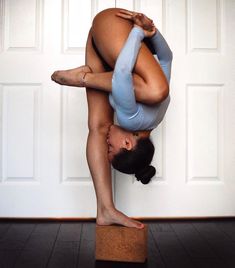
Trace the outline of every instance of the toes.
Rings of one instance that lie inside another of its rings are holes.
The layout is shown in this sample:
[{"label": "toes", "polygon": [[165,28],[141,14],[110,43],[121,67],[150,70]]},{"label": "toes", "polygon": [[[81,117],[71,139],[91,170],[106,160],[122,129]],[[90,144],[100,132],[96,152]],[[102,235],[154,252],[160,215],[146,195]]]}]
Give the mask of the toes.
[{"label": "toes", "polygon": [[63,85],[67,83],[65,82],[67,82],[65,78],[62,77],[60,71],[56,71],[52,74],[51,79],[51,80],[57,83]]},{"label": "toes", "polygon": [[51,76],[51,80],[56,81],[56,77],[58,76],[58,71],[55,71]]},{"label": "toes", "polygon": [[144,228],[144,224],[140,222],[136,221],[133,221],[137,224],[137,228],[141,228],[140,229]]},{"label": "toes", "polygon": [[139,229],[144,229],[144,225],[142,224],[141,224],[136,227]]}]

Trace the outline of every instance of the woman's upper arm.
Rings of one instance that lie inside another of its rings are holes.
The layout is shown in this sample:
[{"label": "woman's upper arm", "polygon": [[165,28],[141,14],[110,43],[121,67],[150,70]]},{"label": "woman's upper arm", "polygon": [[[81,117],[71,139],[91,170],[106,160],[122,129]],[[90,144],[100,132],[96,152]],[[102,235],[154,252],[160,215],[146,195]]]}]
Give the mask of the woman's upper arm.
[{"label": "woman's upper arm", "polygon": [[135,97],[133,85],[132,73],[130,72],[123,66],[123,67],[115,71],[113,75],[112,82],[112,94],[113,100],[117,109],[128,116],[131,116],[137,112],[138,108]]}]

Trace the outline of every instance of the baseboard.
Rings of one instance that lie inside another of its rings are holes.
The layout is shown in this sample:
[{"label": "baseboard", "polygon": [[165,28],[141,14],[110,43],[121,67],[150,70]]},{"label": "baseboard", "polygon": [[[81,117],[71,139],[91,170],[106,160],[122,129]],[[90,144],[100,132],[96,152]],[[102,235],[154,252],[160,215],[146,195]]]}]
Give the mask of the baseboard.
[{"label": "baseboard", "polygon": [[[24,221],[40,221],[44,222],[53,221],[71,221],[92,222],[96,222],[96,218],[92,217],[52,217],[4,217],[0,217],[0,221],[19,221],[17,222]],[[178,216],[176,217],[130,217],[130,218],[142,221],[168,221],[172,220],[177,221],[177,220],[181,221],[186,220],[184,221],[195,220],[220,220],[224,219],[228,220],[230,219],[234,220],[235,216],[192,216],[188,217],[182,216],[183,217]]]}]

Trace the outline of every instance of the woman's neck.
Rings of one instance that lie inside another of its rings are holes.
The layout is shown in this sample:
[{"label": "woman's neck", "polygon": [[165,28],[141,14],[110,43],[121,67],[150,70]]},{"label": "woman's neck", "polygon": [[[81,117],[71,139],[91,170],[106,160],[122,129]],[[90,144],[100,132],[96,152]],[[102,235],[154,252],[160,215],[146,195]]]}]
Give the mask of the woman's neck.
[{"label": "woman's neck", "polygon": [[142,131],[137,131],[139,137],[144,138],[145,138],[149,137],[152,130],[140,130]]}]

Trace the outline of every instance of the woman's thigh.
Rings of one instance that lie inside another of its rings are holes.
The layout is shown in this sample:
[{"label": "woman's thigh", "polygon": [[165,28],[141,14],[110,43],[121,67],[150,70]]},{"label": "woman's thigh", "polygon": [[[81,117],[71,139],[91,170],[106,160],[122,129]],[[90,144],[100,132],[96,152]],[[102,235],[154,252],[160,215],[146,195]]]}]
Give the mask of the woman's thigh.
[{"label": "woman's thigh", "polygon": [[[108,94],[105,92],[93,89],[86,88],[87,99],[88,105],[88,121],[89,129],[92,130],[102,129],[106,130],[109,125],[113,123],[113,110],[109,103]],[[89,32],[86,47],[86,64],[91,68],[93,72],[104,72],[105,70],[104,66],[101,59],[100,59],[95,50],[92,43],[92,39],[91,32]]]},{"label": "woman's thigh", "polygon": [[[110,9],[107,9],[97,14],[93,21],[92,30],[92,34],[97,48],[105,61],[106,61],[113,69],[117,58],[131,30],[133,26],[132,22],[129,21],[116,16],[115,15],[119,9],[114,8]],[[137,59],[135,67],[134,72],[139,75],[147,82],[152,81],[156,78],[157,79],[162,78],[162,71],[157,61],[156,61],[148,47],[143,43],[142,43]]]}]

